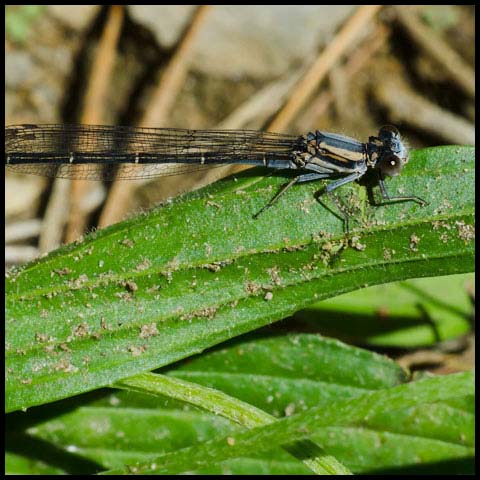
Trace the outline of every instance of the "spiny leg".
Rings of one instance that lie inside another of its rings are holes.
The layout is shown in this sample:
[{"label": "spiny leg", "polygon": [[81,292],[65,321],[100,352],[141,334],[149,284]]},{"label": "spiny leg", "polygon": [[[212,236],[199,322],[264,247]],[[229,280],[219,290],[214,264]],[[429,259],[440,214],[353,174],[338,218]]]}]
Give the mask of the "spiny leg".
[{"label": "spiny leg", "polygon": [[[335,216],[343,222],[344,231],[348,237],[349,233],[350,235],[349,222],[350,215],[346,212],[344,207],[340,201],[329,191],[324,190],[319,192],[315,195],[318,202],[322,204],[322,206],[331,212]],[[319,197],[324,193],[326,193],[330,199],[336,206],[336,210],[332,208],[326,203],[322,202]]]},{"label": "spiny leg", "polygon": [[345,212],[343,207],[339,200],[332,194],[333,190],[334,190],[341,186],[352,182],[356,180],[364,175],[364,171],[359,171],[341,178],[336,181],[331,183],[326,186],[325,191],[329,197],[337,207],[344,225],[345,232],[348,237],[350,232],[349,227],[349,219],[350,215],[346,212]]},{"label": "spiny leg", "polygon": [[331,175],[330,174],[322,173],[308,173],[295,177],[289,182],[283,185],[277,194],[258,212],[253,216],[254,219],[258,218],[259,215],[267,209],[276,203],[280,196],[282,195],[295,184],[310,181],[327,178]]},{"label": "spiny leg", "polygon": [[378,182],[382,196],[382,199],[387,201],[383,203],[395,203],[413,201],[423,206],[427,205],[429,203],[417,196],[402,196],[390,197],[386,188],[384,180],[385,179],[379,178]]}]

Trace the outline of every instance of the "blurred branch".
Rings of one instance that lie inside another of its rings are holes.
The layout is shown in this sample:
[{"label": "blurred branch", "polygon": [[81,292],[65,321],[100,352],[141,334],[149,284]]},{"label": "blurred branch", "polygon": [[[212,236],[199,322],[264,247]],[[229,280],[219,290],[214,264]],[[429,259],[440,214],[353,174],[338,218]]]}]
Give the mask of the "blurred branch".
[{"label": "blurred branch", "polygon": [[452,81],[468,95],[473,98],[475,97],[475,74],[472,68],[467,64],[463,60],[458,53],[453,50],[437,33],[423,24],[409,7],[405,6],[395,6],[395,13],[400,23],[410,36],[412,40],[442,67],[450,77]]},{"label": "blurred branch", "polygon": [[91,79],[88,85],[84,101],[84,107],[81,120],[84,123],[96,124],[102,121],[104,116],[105,102],[108,92],[112,85],[111,78],[115,63],[117,46],[119,41],[121,30],[125,16],[124,6],[114,5],[110,7],[103,32],[99,42],[94,61],[91,70]]},{"label": "blurred branch", "polygon": [[[185,32],[172,58],[162,74],[158,86],[141,121],[139,126],[160,128],[165,125],[171,110],[184,83],[195,44],[199,33],[211,8],[209,5],[201,5],[196,9],[189,26]],[[110,190],[107,201],[100,217],[99,224],[101,228],[118,221],[123,217],[128,207],[133,191],[141,182],[123,182],[115,181]]]},{"label": "blurred branch", "polygon": [[331,68],[341,57],[352,44],[353,42],[377,13],[382,5],[369,5],[367,6],[360,6],[335,37],[326,47],[302,79],[297,85],[286,104],[266,129],[272,131],[284,131],[288,125],[299,112],[306,103],[320,83],[325,77]]},{"label": "blurred branch", "polygon": [[42,223],[40,219],[35,218],[35,219],[24,220],[11,223],[5,226],[5,243],[8,243],[21,241],[35,237],[40,233]]},{"label": "blurred branch", "polygon": [[[368,36],[358,48],[353,51],[343,67],[346,76],[350,78],[354,77],[380,49],[386,42],[391,32],[384,24],[378,25],[373,34]],[[324,115],[334,98],[331,89],[322,92],[315,98],[299,117],[296,122],[296,125],[300,131],[305,131],[312,128],[312,124],[320,117]]]},{"label": "blurred branch", "polygon": [[449,112],[430,102],[412,90],[407,83],[400,78],[386,74],[376,85],[373,91],[379,102],[385,106],[394,120],[400,121],[440,137],[453,144],[475,145],[475,127],[463,118]]},{"label": "blurred branch", "polygon": [[5,246],[5,265],[12,265],[23,264],[32,260],[38,257],[40,253],[38,249],[34,247],[26,245],[17,245],[13,246]]},{"label": "blurred branch", "polygon": [[141,127],[150,127],[154,126],[158,128],[165,126],[168,121],[170,112],[185,82],[186,76],[188,72],[189,65],[199,34],[212,7],[209,5],[200,5],[196,10],[193,16],[190,24],[169,63],[162,74],[158,85],[149,103],[150,106],[144,115],[140,123]]},{"label": "blurred branch", "polygon": [[[101,124],[104,120],[105,99],[108,91],[111,86],[111,78],[115,63],[116,55],[116,49],[120,36],[125,14],[123,5],[112,5],[109,9],[105,27],[102,33],[91,70],[90,78],[84,101],[84,108],[80,123],[91,124]],[[73,180],[71,187],[71,201],[67,228],[65,237],[67,243],[74,240],[83,233],[89,212],[99,205],[87,204],[84,200],[89,190],[103,188],[101,184],[91,182],[84,180]],[[78,165],[77,168],[91,168],[91,166]]]},{"label": "blurred branch", "polygon": [[269,83],[250,97],[226,118],[214,127],[217,129],[232,129],[249,128],[260,129],[266,120],[282,107],[286,97],[290,91],[305,73],[307,67],[303,66],[297,70]]},{"label": "blurred branch", "polygon": [[69,203],[70,179],[59,178],[54,181],[48,204],[44,216],[41,229],[38,246],[40,253],[48,252],[58,247],[61,243],[63,235],[63,230],[67,218],[69,207]]}]

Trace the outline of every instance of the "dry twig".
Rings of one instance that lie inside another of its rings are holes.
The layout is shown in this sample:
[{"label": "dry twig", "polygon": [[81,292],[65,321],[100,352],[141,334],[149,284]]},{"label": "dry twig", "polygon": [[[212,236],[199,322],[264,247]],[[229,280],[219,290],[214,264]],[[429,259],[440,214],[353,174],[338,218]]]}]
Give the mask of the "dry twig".
[{"label": "dry twig", "polygon": [[[81,123],[90,124],[102,124],[104,119],[105,99],[111,83],[111,77],[114,67],[116,56],[116,48],[119,40],[125,14],[123,6],[115,5],[110,7],[104,30],[100,39],[95,58],[92,66],[90,78],[84,102],[84,109],[81,119]],[[82,180],[73,180],[71,187],[70,212],[65,236],[67,243],[73,241],[82,234],[86,224],[88,215],[92,208],[96,208],[97,205],[89,205],[83,200],[89,191],[95,188],[103,188],[100,184]],[[79,169],[86,168],[82,165],[77,165]]]},{"label": "dry twig", "polygon": [[370,5],[368,6],[361,6],[347,22],[333,40],[322,52],[309,70],[293,91],[288,101],[269,126],[267,130],[280,132],[285,130],[288,125],[298,113],[330,70],[352,44],[359,34],[378,12],[382,5]]},{"label": "dry twig", "polygon": [[[158,128],[164,126],[173,105],[180,91],[184,84],[194,46],[199,32],[211,8],[209,5],[203,5],[198,7],[189,26],[168,65],[165,69],[150,104],[149,110],[145,114],[139,126],[150,127],[154,126]],[[111,188],[99,221],[99,227],[104,227],[121,219],[127,210],[133,191],[140,182],[123,182],[115,181]]]}]

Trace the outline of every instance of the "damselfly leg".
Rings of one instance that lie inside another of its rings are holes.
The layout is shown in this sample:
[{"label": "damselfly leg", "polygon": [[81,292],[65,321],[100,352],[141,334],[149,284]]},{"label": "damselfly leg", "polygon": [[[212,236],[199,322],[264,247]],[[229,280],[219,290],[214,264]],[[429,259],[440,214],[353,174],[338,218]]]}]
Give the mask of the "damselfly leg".
[{"label": "damselfly leg", "polygon": [[258,218],[259,215],[276,203],[281,196],[290,188],[297,183],[312,181],[331,177],[331,174],[319,173],[308,173],[295,177],[289,182],[283,185],[273,198],[253,216],[254,219]]},{"label": "damselfly leg", "polygon": [[[340,215],[334,212],[332,212],[343,221],[345,232],[349,235],[349,216],[339,202],[332,193],[332,191],[341,186],[361,178],[364,173],[365,172],[359,171],[336,180],[327,185],[325,189],[318,192],[315,196],[317,199],[322,193],[326,193],[337,207],[340,213]],[[290,188],[297,183],[313,181],[321,179],[332,178],[332,173],[308,173],[293,178],[291,181],[283,185],[277,194],[258,212],[252,217],[256,219],[259,215],[278,201],[279,197],[285,193]]]},{"label": "damselfly leg", "polygon": [[[364,172],[363,171],[359,171],[330,183],[325,187],[325,192],[329,197],[335,204],[337,208],[340,213],[340,217],[343,222],[345,232],[348,236],[350,232],[349,225],[349,221],[350,215],[346,212],[341,203],[332,193],[336,189],[341,186],[351,182],[355,181],[363,176]],[[334,212],[331,212],[336,215],[338,215]]]},{"label": "damselfly leg", "polygon": [[378,182],[382,196],[383,201],[381,204],[377,204],[377,206],[383,204],[396,203],[412,201],[417,203],[422,206],[429,204],[425,200],[417,196],[399,196],[391,197],[388,193],[384,180],[385,179],[379,178]]}]

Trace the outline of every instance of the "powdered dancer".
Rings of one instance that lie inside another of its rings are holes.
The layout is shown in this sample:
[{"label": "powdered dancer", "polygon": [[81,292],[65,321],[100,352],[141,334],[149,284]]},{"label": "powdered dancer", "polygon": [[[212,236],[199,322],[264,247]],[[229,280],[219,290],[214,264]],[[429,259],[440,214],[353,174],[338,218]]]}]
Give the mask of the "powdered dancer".
[{"label": "powdered dancer", "polygon": [[397,129],[392,126],[384,126],[365,143],[343,135],[318,131],[299,136],[248,130],[198,130],[81,125],[20,125],[6,127],[5,132],[6,167],[15,171],[57,177],[94,180],[135,179],[181,174],[227,164],[242,164],[279,169],[297,170],[298,174],[279,191],[255,216],[274,204],[283,193],[296,183],[325,179],[331,180],[324,190],[329,193],[341,186],[359,179],[370,171],[375,172],[383,200],[390,202],[412,201],[424,205],[426,201],[416,196],[390,196],[385,185],[385,177],[398,175],[408,160],[408,153]]}]

